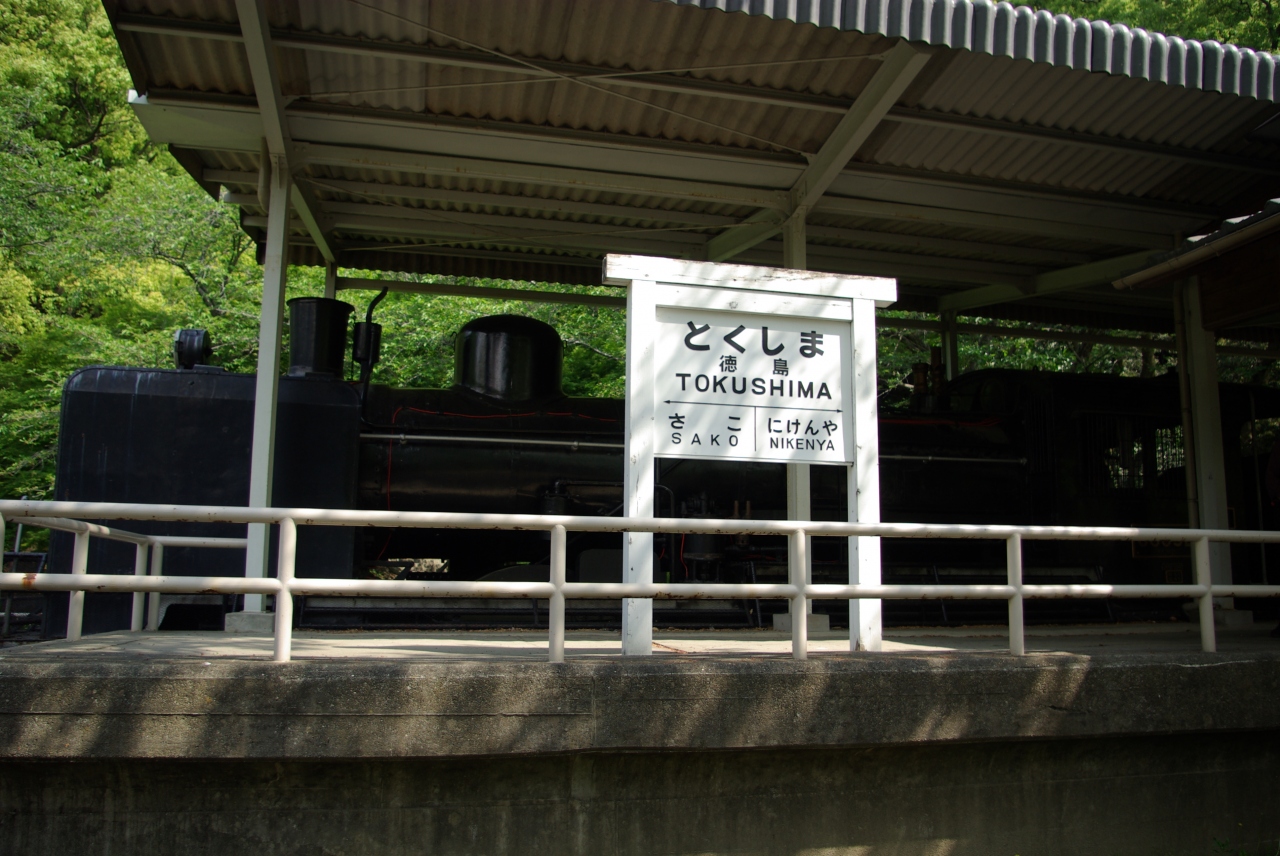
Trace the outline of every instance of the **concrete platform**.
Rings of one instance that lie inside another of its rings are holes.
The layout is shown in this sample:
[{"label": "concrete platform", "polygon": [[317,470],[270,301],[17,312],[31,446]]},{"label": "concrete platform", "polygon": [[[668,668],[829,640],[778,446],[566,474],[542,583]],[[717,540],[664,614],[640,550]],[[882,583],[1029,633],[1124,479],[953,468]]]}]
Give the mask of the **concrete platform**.
[{"label": "concrete platform", "polygon": [[[546,660],[547,633],[528,631],[389,631],[385,632],[299,631],[294,633],[293,658],[302,661],[342,658],[404,659],[493,659]],[[0,648],[0,663],[7,659],[120,658],[196,659],[201,658],[271,658],[274,640],[258,632],[116,632],[88,636],[74,643],[63,640]],[[1199,653],[1199,627],[1184,623],[1142,623],[1138,624],[1030,627],[1026,630],[1027,648],[1030,653],[1086,655],[1104,653]],[[791,638],[786,632],[763,630],[655,630],[654,657],[686,656],[741,658],[791,658]],[[1004,627],[894,628],[885,633],[884,652],[976,652],[1007,653],[1007,635]],[[1220,653],[1280,651],[1280,640],[1268,636],[1273,625],[1260,623],[1245,627],[1221,628],[1217,635]],[[566,636],[566,657],[617,657],[620,653],[620,633],[604,631],[569,631]],[[820,657],[850,653],[846,631],[811,632],[809,639],[810,657]]]},{"label": "concrete platform", "polygon": [[522,633],[298,633],[295,663],[271,664],[268,638],[219,634],[112,634],[0,651],[0,852],[267,853],[718,854],[1145,854],[1276,853],[1280,840],[1280,647],[1264,626],[1222,633],[1220,653],[1202,654],[1194,627],[1141,625],[1101,628],[1037,628],[1030,636],[1031,656],[1011,657],[1000,629],[897,631],[881,654],[849,654],[842,634],[813,640],[813,659],[794,663],[785,636],[769,631],[722,633],[660,632],[653,658],[620,658],[616,633],[571,633],[566,664],[545,663],[545,636]]}]

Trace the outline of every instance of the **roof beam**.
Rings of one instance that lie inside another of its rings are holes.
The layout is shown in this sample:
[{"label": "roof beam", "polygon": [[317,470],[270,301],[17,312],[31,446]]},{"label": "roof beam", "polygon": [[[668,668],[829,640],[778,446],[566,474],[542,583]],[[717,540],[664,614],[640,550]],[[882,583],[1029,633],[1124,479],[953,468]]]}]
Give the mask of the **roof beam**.
[{"label": "roof beam", "polygon": [[1027,288],[1005,285],[991,285],[942,296],[938,302],[938,311],[958,311],[1074,290],[1111,281],[1127,273],[1143,268],[1153,255],[1149,252],[1139,252],[1042,274],[1034,277]]},{"label": "roof beam", "polygon": [[[296,147],[305,163],[352,169],[373,169],[523,184],[538,184],[591,191],[650,195],[700,202],[734,204],[785,212],[787,194],[783,191],[587,170],[319,144],[299,143]],[[937,223],[1010,234],[1038,236],[1122,246],[1167,250],[1171,238],[1159,233],[1035,218],[1027,215],[1001,214],[888,201],[826,195],[814,207],[814,212],[923,224]],[[250,185],[256,183],[256,174],[208,169],[204,175],[207,180]],[[315,179],[323,185],[330,179]]]},{"label": "roof beam", "polygon": [[[610,241],[648,243],[687,256],[702,245],[701,235],[688,232],[636,228],[529,217],[514,217],[401,206],[358,203],[329,203],[325,209],[338,229],[378,234],[450,238],[456,240],[479,240],[491,243],[519,242],[543,247],[576,248],[608,247]],[[1035,267],[1007,262],[920,256],[915,254],[822,245],[812,245],[814,254],[850,259],[912,265],[914,269],[930,269],[935,276],[943,269],[953,275],[967,273],[977,282],[1003,282],[1027,286],[1035,272]]]},{"label": "roof beam", "polygon": [[1086,263],[1092,259],[1085,253],[1027,247],[998,243],[984,242],[864,229],[850,229],[816,225],[808,223],[805,231],[809,239],[826,239],[858,245],[875,245],[943,255],[949,257],[938,259],[944,262],[957,256],[971,260],[975,257],[993,257],[994,261],[1026,264],[1034,266],[1053,267]]},{"label": "roof beam", "polygon": [[472,247],[455,247],[418,243],[406,243],[383,241],[370,241],[363,243],[354,243],[343,244],[342,253],[396,252],[401,253],[417,253],[457,258],[508,261],[521,261],[526,263],[588,268],[598,272],[601,267],[600,255],[581,253],[577,255],[549,254],[544,249],[536,253],[495,249],[479,249]]},{"label": "roof beam", "polygon": [[[500,82],[500,86],[562,82],[567,79],[580,79],[594,86],[605,85],[726,99],[789,108],[799,108],[838,114],[844,114],[850,105],[846,99],[685,77],[678,77],[666,72],[614,68],[542,59],[528,59],[518,62],[478,51],[275,28],[270,34],[278,47],[458,68],[511,75],[520,79]],[[115,27],[118,32],[239,42],[239,33],[224,24],[134,13],[121,13],[116,16]],[[883,54],[872,53],[862,56],[833,58],[841,60],[879,60]],[[495,85],[491,77],[483,85]]]},{"label": "roof beam", "polygon": [[627,301],[626,297],[540,290],[536,289],[517,289],[469,286],[446,282],[418,282],[393,280],[339,277],[336,283],[337,290],[359,289],[364,290],[380,290],[385,288],[392,291],[498,300],[505,300],[603,306],[614,308],[625,308]]},{"label": "roof beam", "polygon": [[[928,283],[970,283],[975,284],[1006,283],[1011,284],[1024,283],[1028,278],[982,272],[959,271],[946,264],[930,265],[928,260],[903,254],[877,253],[865,254],[859,251],[824,247],[816,248],[811,245],[807,249],[807,266],[811,270],[869,276],[882,276]],[[735,263],[779,266],[782,259],[780,241],[754,247],[739,256]]]},{"label": "roof beam", "polygon": [[[851,103],[846,99],[676,76],[667,73],[624,70],[573,63],[538,60],[535,68],[474,51],[278,29],[270,31],[276,46],[508,74],[524,79],[509,82],[513,85],[558,82],[566,78],[580,78],[593,84],[676,93],[833,114],[845,114]],[[1058,143],[1096,150],[1155,157],[1189,164],[1280,176],[1280,165],[1266,160],[989,119],[895,106],[883,121],[984,132],[1014,138]],[[117,13],[115,25],[117,32],[240,42],[240,32],[225,24],[132,13]],[[485,79],[481,85],[493,85],[492,79]],[[881,57],[874,54],[866,58],[873,60]]]},{"label": "roof beam", "polygon": [[[282,157],[290,172],[296,169],[297,163],[285,111],[286,103],[281,90],[265,3],[261,0],[236,0],[236,7],[261,119],[263,136],[269,152]],[[325,260],[333,263],[335,256],[327,226],[319,214],[320,210],[309,190],[294,183],[289,198]]]},{"label": "roof beam", "polygon": [[930,59],[930,55],[920,51],[904,40],[895,45],[885,57],[881,66],[817,153],[791,189],[789,202],[791,211],[807,210],[824,194],[831,183],[842,170]]},{"label": "roof beam", "polygon": [[924,224],[941,224],[1016,234],[1075,240],[1122,247],[1127,246],[1167,250],[1171,241],[1170,236],[1151,232],[1040,219],[1027,216],[928,206],[871,199],[825,196],[814,207],[814,212],[838,214]]},{"label": "roof beam", "polygon": [[[892,265],[910,266],[914,270],[930,269],[932,279],[970,283],[1014,285],[1019,288],[1029,288],[1036,273],[1034,267],[994,261],[976,261],[971,258],[945,258],[938,256],[923,256],[908,252],[895,252],[884,250],[865,250],[859,247],[834,247],[829,244],[808,243],[809,269],[818,270],[823,269],[814,261],[818,258],[839,258],[846,261],[872,261]],[[781,257],[782,241],[774,239],[754,247],[760,251]],[[964,279],[954,279],[962,275]]]},{"label": "roof beam", "polygon": [[[314,180],[320,189],[379,199],[416,199],[428,202],[481,207],[498,207],[557,214],[576,214],[621,219],[683,224],[694,228],[730,225],[737,222],[734,218],[664,209],[627,206],[427,187],[332,179]],[[960,240],[898,232],[838,228],[809,224],[807,234],[812,238],[822,238],[857,244],[869,244],[928,252],[966,256],[994,256],[993,261],[1045,266],[1080,264],[1091,260],[1088,255],[1076,252],[1025,247],[1008,244]],[[252,173],[205,169],[202,177],[210,183],[248,184]],[[256,207],[259,203],[255,194],[226,191],[221,198],[225,203]]]},{"label": "roof beam", "polygon": [[788,218],[784,213],[774,210],[762,209],[745,220],[733,226],[706,242],[706,260],[713,262],[719,262],[731,258],[752,247],[777,235]]},{"label": "roof beam", "polygon": [[783,210],[787,203],[786,192],[751,187],[554,166],[545,166],[504,161],[380,150],[321,144],[299,144],[297,148],[303,162],[357,169],[380,169],[481,180],[529,183],[597,191],[660,196],[709,203],[721,203]]},{"label": "roof beam", "polygon": [[[397,237],[425,240],[438,240],[446,244],[476,244],[518,247],[537,250],[587,250],[595,252],[618,252],[685,257],[697,255],[701,249],[701,241],[695,236],[680,236],[670,233],[651,235],[638,234],[550,233],[534,228],[522,234],[509,231],[499,232],[485,225],[436,221],[417,221],[396,216],[376,216],[352,214],[334,215],[334,229],[359,235]],[[245,225],[252,225],[263,218],[245,217]],[[503,229],[512,230],[509,222]]]},{"label": "roof beam", "polygon": [[723,261],[778,233],[790,216],[806,217],[809,209],[822,197],[830,185],[931,58],[904,40],[899,42],[885,55],[882,64],[805,169],[790,189],[785,217],[778,217],[775,212],[761,212],[709,241],[707,245],[707,260],[715,262]]},{"label": "roof beam", "polygon": [[[343,250],[377,249],[485,256],[488,250],[462,249],[466,246],[509,247],[525,251],[602,253],[615,251],[686,258],[696,257],[700,244],[678,241],[667,232],[658,235],[600,236],[589,234],[539,235],[494,234],[493,230],[479,225],[357,215],[340,215],[335,218],[336,228],[371,239],[380,236],[423,242],[439,241],[439,245],[419,244],[390,245],[374,241],[366,245],[353,238],[343,243]],[[1028,289],[1032,278],[1014,266],[854,248],[811,245],[810,252],[811,268],[836,272],[903,277],[942,283],[996,284],[1017,289]],[[742,255],[743,262],[776,266],[781,252],[780,242],[774,241],[756,246]],[[244,226],[263,226],[267,218],[251,214],[243,218]],[[302,221],[292,221],[291,228],[296,231],[303,227]]]},{"label": "roof beam", "polygon": [[[375,150],[419,151],[428,131],[437,156],[446,155],[465,163],[472,159],[542,163],[551,168],[576,169],[706,184],[762,191],[766,199],[752,202],[737,197],[722,200],[751,207],[786,209],[785,194],[804,168],[791,158],[700,145],[674,144],[659,140],[638,141],[594,133],[579,135],[548,129],[531,130],[506,123],[468,121],[465,127],[448,117],[396,115],[383,111],[341,109],[311,105],[305,109],[291,108],[288,115],[295,128],[302,122],[315,145],[331,145],[330,133],[341,129],[341,144],[349,153],[367,146]],[[1164,235],[1162,246],[1169,247],[1173,233],[1193,229],[1222,215],[1216,209],[1119,195],[1072,191],[1003,181],[998,182],[851,162],[828,190],[842,195],[1032,217],[1036,219],[1140,229]],[[148,105],[172,112],[177,109],[236,111],[224,100],[158,91],[147,97]],[[172,134],[172,122],[158,141],[212,150],[200,125],[214,117],[200,115],[190,138]],[[671,172],[675,165],[691,161],[709,169],[686,175]],[[573,157],[560,159],[555,151],[559,142]],[[715,200],[699,194],[681,194],[678,198]],[[652,186],[649,195],[666,195],[659,186]],[[899,191],[913,192],[917,199],[900,198]]]},{"label": "roof beam", "polygon": [[447,204],[503,207],[558,214],[581,215],[682,224],[697,227],[720,227],[738,222],[732,217],[647,207],[596,203],[518,195],[456,190],[441,188],[323,178],[313,178],[302,176],[300,180],[310,181],[315,188],[358,196],[394,199],[413,199]]},{"label": "roof beam", "polygon": [[1208,166],[1275,176],[1280,174],[1280,164],[1265,160],[1175,147],[1041,126],[1025,125],[1005,121],[896,106],[885,120],[898,123],[955,129],[1016,139],[1057,143],[1105,153],[1153,157],[1200,166]]},{"label": "roof beam", "polygon": [[539,237],[617,235],[627,234],[643,237],[646,231],[669,242],[702,245],[701,235],[667,230],[650,230],[643,228],[522,216],[516,217],[501,215],[449,211],[438,209],[364,203],[329,202],[325,209],[339,228],[354,216],[418,223],[427,223],[439,228],[462,227],[478,227],[486,230],[495,240],[514,234],[522,239],[532,235]]}]

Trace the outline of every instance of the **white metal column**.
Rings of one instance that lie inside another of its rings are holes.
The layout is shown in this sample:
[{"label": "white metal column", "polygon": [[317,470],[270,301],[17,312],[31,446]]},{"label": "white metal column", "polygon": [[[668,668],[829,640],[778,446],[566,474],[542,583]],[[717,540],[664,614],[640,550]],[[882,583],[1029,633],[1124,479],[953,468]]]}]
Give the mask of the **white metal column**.
[{"label": "white metal column", "polygon": [[[271,504],[278,383],[279,379],[283,313],[287,278],[288,228],[290,188],[290,176],[283,156],[273,154],[270,159],[268,223],[259,334],[251,460],[249,506],[267,506]],[[267,575],[269,548],[269,525],[249,523],[247,532],[246,577],[263,577]],[[262,612],[263,595],[245,594],[245,612]]]},{"label": "white metal column", "polygon": [[[809,521],[812,517],[811,494],[811,467],[808,463],[786,464],[787,520]],[[783,227],[783,267],[798,270],[807,270],[807,244],[806,221],[808,209],[802,208],[795,211]],[[812,583],[812,556],[811,539],[806,535],[806,544],[801,556],[793,555],[798,551],[790,550],[789,565],[801,560],[805,563],[804,578],[807,583]],[[812,613],[812,600],[805,599],[806,615]],[[792,616],[792,621],[809,619]],[[794,609],[794,601],[789,605]]]},{"label": "white metal column", "polygon": [[[875,302],[865,299],[854,299],[852,303],[853,371],[853,439],[855,462],[849,469],[848,496],[848,518],[850,522],[880,523],[879,449],[877,395]],[[851,599],[849,605],[851,650],[882,651],[882,623],[881,600]],[[849,578],[851,584],[877,585],[881,583],[881,546],[879,537],[849,537]]]},{"label": "white metal column", "polygon": [[333,262],[327,262],[325,272],[324,297],[331,299],[336,298],[337,284],[337,265]]},{"label": "white metal column", "polygon": [[[1204,329],[1198,280],[1193,277],[1184,284],[1183,305],[1192,420],[1192,432],[1200,528],[1229,529],[1224,449],[1221,422],[1218,375],[1214,333]],[[1229,584],[1231,580],[1230,545],[1216,542],[1209,546],[1211,575],[1213,584]]]},{"label": "white metal column", "polygon": [[[625,381],[625,422],[626,428],[624,466],[625,497],[628,503],[624,517],[654,517],[655,467],[653,431],[655,401],[650,382],[653,373],[656,318],[652,290],[633,283],[628,292],[627,350],[629,371]],[[630,598],[622,600],[622,655],[652,655],[653,600]],[[629,583],[652,583],[654,576],[654,537],[652,533],[630,532],[623,535],[623,581]]]},{"label": "white metal column", "polygon": [[959,374],[958,336],[956,312],[952,311],[945,311],[940,314],[941,328],[941,342],[943,354],[945,378],[948,381],[954,380]]}]

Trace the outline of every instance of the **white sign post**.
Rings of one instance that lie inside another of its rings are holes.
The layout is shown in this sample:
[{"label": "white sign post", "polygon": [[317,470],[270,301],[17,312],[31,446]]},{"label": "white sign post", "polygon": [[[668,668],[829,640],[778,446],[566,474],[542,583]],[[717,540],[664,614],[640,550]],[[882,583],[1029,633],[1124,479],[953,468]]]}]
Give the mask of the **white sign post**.
[{"label": "white sign post", "polygon": [[[654,516],[654,461],[659,457],[847,465],[849,474],[849,521],[879,522],[879,494],[874,309],[896,301],[896,282],[890,279],[635,256],[608,255],[605,264],[605,283],[628,286],[626,403],[625,516]],[[650,654],[652,647],[652,600],[630,599],[623,601],[623,654]],[[851,645],[854,649],[880,650],[880,601],[851,600]],[[646,583],[653,581],[653,535],[629,532],[624,549],[624,581]],[[879,538],[850,538],[850,582],[880,583]]]}]

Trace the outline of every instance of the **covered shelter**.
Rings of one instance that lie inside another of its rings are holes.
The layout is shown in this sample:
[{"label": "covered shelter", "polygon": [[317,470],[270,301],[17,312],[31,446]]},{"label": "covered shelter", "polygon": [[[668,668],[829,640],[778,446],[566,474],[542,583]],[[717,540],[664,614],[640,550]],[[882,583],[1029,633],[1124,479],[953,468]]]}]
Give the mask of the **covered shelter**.
[{"label": "covered shelter", "polygon": [[[210,194],[240,207],[242,227],[258,241],[264,281],[251,504],[270,505],[269,474],[282,309],[288,264],[326,265],[330,292],[371,283],[337,276],[338,268],[600,284],[604,253],[640,254],[896,277],[900,308],[938,314],[938,326],[953,344],[961,314],[1149,332],[1171,332],[1185,322],[1204,332],[1200,317],[1170,278],[1150,288],[1112,287],[1229,218],[1251,215],[1280,193],[1280,70],[1272,55],[975,0],[495,0],[479,3],[378,0],[105,0],[136,89],[131,102],[144,125]],[[1277,315],[1245,311],[1222,322],[1234,341],[1268,343],[1276,337]],[[1184,349],[1179,364],[1216,384],[1213,334]],[[250,575],[265,568],[265,531],[251,526]],[[1201,473],[1222,457],[1221,437],[1195,447]],[[1197,407],[1215,407],[1201,385]]]}]

